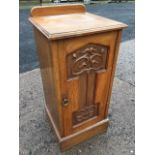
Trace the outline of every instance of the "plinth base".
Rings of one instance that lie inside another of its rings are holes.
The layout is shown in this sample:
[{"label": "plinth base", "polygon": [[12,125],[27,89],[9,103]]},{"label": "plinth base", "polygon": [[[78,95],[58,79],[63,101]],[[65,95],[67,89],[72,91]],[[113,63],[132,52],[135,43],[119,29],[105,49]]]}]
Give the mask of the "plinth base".
[{"label": "plinth base", "polygon": [[60,148],[62,152],[66,150],[71,148],[71,147],[84,141],[87,140],[96,135],[107,131],[108,126],[109,122],[108,118],[96,123],[97,124],[95,124],[80,131],[65,137],[61,137],[55,125],[52,117],[46,105],[45,106],[45,107],[48,117],[53,128],[57,136],[60,146]]}]

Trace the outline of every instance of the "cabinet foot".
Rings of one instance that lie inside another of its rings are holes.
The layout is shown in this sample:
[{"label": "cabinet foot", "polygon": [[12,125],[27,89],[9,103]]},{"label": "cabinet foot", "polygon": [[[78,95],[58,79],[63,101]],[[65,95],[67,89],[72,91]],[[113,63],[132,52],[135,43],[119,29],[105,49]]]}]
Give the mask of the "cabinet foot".
[{"label": "cabinet foot", "polygon": [[109,119],[107,118],[99,122],[95,123],[95,124],[80,131],[65,137],[61,137],[57,128],[54,123],[53,119],[48,109],[45,104],[45,108],[50,122],[57,136],[60,146],[60,148],[62,152],[67,150],[71,148],[71,147],[84,141],[89,139],[94,136],[98,134],[106,132],[109,124]]},{"label": "cabinet foot", "polygon": [[60,148],[62,152],[69,149],[73,146],[82,142],[89,139],[94,136],[101,133],[106,132],[108,127],[109,121],[108,119],[105,119],[95,124],[90,127],[84,129],[76,133],[63,138],[60,141]]}]

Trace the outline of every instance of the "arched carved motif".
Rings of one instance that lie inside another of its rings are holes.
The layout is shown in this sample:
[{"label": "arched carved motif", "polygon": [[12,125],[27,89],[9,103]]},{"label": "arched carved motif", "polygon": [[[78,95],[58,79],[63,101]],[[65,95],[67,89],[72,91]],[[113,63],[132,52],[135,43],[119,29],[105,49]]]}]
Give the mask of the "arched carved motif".
[{"label": "arched carved motif", "polygon": [[107,51],[107,46],[100,45],[94,44],[89,44],[85,46],[68,55],[68,76],[70,77],[74,77],[79,75],[85,72],[92,70],[97,71],[97,70],[106,69],[106,65]]}]

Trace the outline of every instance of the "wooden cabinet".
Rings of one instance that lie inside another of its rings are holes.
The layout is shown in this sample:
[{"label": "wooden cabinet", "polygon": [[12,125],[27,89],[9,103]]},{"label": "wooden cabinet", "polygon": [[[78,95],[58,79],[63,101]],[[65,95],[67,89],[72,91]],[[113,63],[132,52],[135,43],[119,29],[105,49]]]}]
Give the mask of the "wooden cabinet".
[{"label": "wooden cabinet", "polygon": [[45,97],[45,107],[51,123],[59,140],[61,149],[63,151],[99,133],[106,131],[108,126],[108,109],[111,93],[119,46],[121,38],[121,33],[123,28],[128,27],[125,24],[88,13],[83,5],[79,4],[75,4],[73,5],[61,5],[46,7],[36,7],[31,10],[31,16],[29,19],[34,27],[35,37],[40,63],[41,73]]}]

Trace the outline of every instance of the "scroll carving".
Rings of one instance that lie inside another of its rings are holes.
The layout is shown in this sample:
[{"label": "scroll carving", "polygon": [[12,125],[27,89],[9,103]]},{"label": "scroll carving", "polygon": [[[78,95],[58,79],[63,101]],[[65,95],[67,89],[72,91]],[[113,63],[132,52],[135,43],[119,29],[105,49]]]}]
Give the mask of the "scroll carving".
[{"label": "scroll carving", "polygon": [[80,89],[79,100],[79,109],[72,114],[72,119],[73,125],[76,125],[85,121],[98,115],[98,109],[99,103],[94,103],[94,98],[96,83],[96,77],[97,71],[102,70],[106,70],[108,53],[108,47],[102,45],[94,44],[89,44],[75,51],[67,56],[68,72],[68,77],[69,79],[75,77],[79,78],[79,85]]},{"label": "scroll carving", "polygon": [[73,77],[81,74],[90,70],[92,70],[96,71],[101,69],[105,69],[106,68],[106,64],[107,48],[108,47],[100,45],[92,44],[87,45],[87,46],[76,51],[70,55],[69,56],[69,61],[68,59],[69,64],[68,68],[69,74],[68,72],[69,77]]},{"label": "scroll carving", "polygon": [[87,120],[93,117],[98,115],[98,105],[95,105],[91,104],[93,105],[83,107],[83,108],[73,113],[73,124],[75,125],[82,122]]}]

